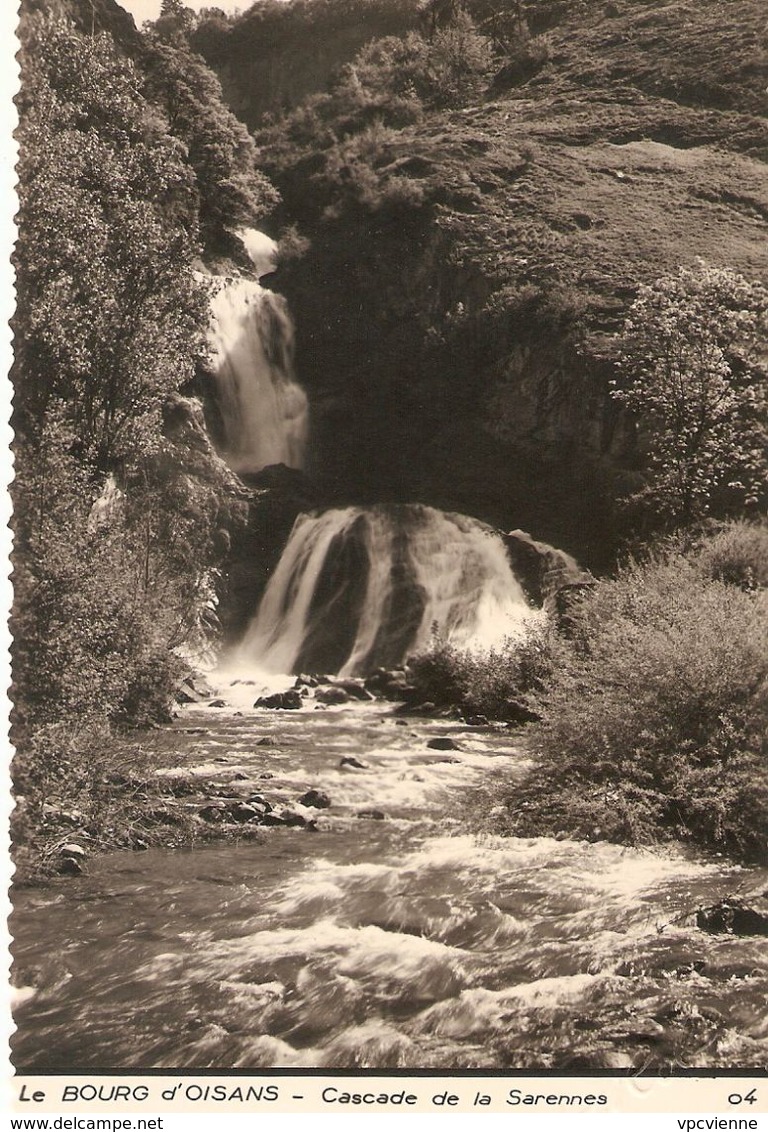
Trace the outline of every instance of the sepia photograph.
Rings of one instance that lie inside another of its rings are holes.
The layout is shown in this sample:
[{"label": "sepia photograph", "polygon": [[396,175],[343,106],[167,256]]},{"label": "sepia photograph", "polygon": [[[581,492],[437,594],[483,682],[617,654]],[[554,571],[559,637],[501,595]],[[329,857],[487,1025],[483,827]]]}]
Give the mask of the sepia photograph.
[{"label": "sepia photograph", "polygon": [[761,0],[73,0],[22,0],[15,23],[18,68],[12,330],[11,889],[12,1070],[17,1074],[330,1073],[323,1099],[337,1110],[360,1104],[333,1075],[507,1074],[513,1114],[534,1103],[514,1073],[572,1078],[569,1105],[605,1105],[589,1077],[766,1073],[768,1050],[768,13]]}]

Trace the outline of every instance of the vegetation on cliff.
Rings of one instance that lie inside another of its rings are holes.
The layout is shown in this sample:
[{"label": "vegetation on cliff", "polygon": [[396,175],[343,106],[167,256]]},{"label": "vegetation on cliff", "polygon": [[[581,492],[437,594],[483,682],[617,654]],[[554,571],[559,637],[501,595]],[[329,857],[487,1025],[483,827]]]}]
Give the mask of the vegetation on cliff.
[{"label": "vegetation on cliff", "polygon": [[[167,718],[175,685],[184,669],[183,656],[199,648],[211,626],[217,572],[229,545],[228,531],[242,520],[243,504],[235,481],[208,443],[199,408],[181,396],[205,354],[209,313],[207,288],[194,270],[205,245],[220,249],[224,220],[207,201],[220,201],[222,182],[233,186],[226,203],[233,224],[251,219],[274,203],[275,193],[262,174],[245,175],[254,150],[241,127],[216,97],[217,83],[201,61],[189,58],[188,74],[154,41],[142,67],[120,51],[107,30],[83,33],[55,6],[38,5],[22,18],[19,190],[13,422],[15,430],[13,668],[13,739],[17,749],[16,843],[21,853],[43,825],[52,790],[74,805],[104,771],[104,757],[93,756],[108,743],[109,731]],[[172,123],[166,109],[175,88],[182,109]],[[160,65],[167,71],[161,97],[155,77]],[[189,90],[200,96],[197,119]]]},{"label": "vegetation on cliff", "polygon": [[647,466],[642,487],[630,502],[643,511],[643,523],[696,521],[711,513],[764,512],[768,496],[768,369],[765,358],[765,339],[768,332],[768,290],[733,272],[700,266],[662,278],[640,289],[620,336],[614,397],[634,413],[642,430]]},{"label": "vegetation on cliff", "polygon": [[[626,0],[607,6],[534,0],[513,5],[468,0],[461,16],[455,4],[372,5],[370,17],[352,4],[256,4],[241,17],[219,21],[215,51],[203,42],[212,21],[203,19],[191,35],[218,69],[231,104],[254,126],[263,163],[283,195],[278,224],[297,223],[311,242],[307,254],[280,275],[298,324],[298,366],[311,390],[318,461],[331,488],[347,499],[419,499],[433,506],[462,509],[502,528],[521,526],[604,570],[629,526],[614,500],[635,490],[643,456],[631,414],[609,395],[615,360],[610,344],[639,288],[702,260],[755,281],[766,273],[764,92],[768,71],[762,15],[757,0],[658,4]],[[464,37],[465,72],[445,72],[442,44]],[[284,91],[282,105],[263,98],[266,76]]]}]

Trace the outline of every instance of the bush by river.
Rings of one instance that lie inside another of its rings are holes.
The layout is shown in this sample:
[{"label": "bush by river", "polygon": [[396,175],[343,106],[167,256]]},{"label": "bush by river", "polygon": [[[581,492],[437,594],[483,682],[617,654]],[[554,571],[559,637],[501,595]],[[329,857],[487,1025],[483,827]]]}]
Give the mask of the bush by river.
[{"label": "bush by river", "polygon": [[482,656],[460,652],[441,642],[411,665],[411,677],[429,699],[455,702],[467,710],[519,722],[521,711],[539,719],[528,729],[527,742],[537,764],[525,781],[505,785],[493,799],[493,830],[516,835],[558,834],[637,845],[678,838],[743,862],[766,862],[768,850],[768,526],[735,522],[703,537],[667,541],[581,594],[564,629],[549,628],[525,642]]}]

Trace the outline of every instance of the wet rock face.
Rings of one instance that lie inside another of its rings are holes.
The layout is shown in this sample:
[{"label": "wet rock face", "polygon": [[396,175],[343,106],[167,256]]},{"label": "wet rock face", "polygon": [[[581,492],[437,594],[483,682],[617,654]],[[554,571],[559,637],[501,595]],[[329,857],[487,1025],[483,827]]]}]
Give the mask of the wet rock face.
[{"label": "wet rock face", "polygon": [[298,515],[322,505],[323,501],[316,488],[302,472],[282,465],[273,465],[253,474],[245,474],[241,477],[248,510],[247,522],[232,534],[231,548],[227,563],[227,583],[221,598],[218,614],[225,636],[229,639],[236,639],[255,612],[270,573],[274,569]]},{"label": "wet rock face", "polygon": [[558,592],[565,586],[576,584],[584,584],[591,581],[591,575],[580,567],[574,558],[565,552],[547,544],[536,540],[527,532],[517,529],[502,536],[510,563],[528,598],[537,606],[544,606],[553,603]]},{"label": "wet rock face", "polygon": [[304,806],[320,809],[325,809],[331,807],[331,800],[328,794],[323,791],[312,788],[299,798],[299,803]]},{"label": "wet rock face", "polygon": [[708,908],[701,908],[697,911],[696,918],[697,927],[710,934],[725,934],[741,936],[768,936],[768,891],[747,900],[737,899],[725,899]]},{"label": "wet rock face", "polygon": [[254,704],[254,708],[266,708],[276,710],[300,710],[303,704],[303,698],[298,690],[291,689],[285,692],[275,693],[271,695],[259,698]]}]

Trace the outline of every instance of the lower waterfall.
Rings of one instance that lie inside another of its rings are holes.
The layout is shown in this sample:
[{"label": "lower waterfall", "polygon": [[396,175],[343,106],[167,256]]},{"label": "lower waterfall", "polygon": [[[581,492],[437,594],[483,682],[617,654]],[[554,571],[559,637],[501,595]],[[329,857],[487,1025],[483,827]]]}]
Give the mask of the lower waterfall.
[{"label": "lower waterfall", "polygon": [[234,666],[276,673],[331,672],[352,675],[402,663],[408,655],[426,646],[434,630],[451,642],[464,647],[491,647],[509,636],[521,635],[534,614],[509,564],[500,536],[475,519],[414,504],[366,508],[352,507],[299,516],[256,615],[231,661]]}]

